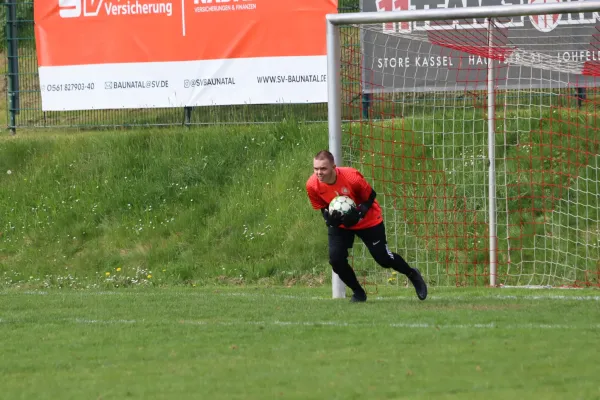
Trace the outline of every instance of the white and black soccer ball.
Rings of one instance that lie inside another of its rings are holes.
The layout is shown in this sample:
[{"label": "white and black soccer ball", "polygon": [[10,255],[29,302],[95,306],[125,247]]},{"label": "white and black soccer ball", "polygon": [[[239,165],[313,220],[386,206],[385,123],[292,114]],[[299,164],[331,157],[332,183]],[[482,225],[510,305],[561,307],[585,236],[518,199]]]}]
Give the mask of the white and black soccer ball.
[{"label": "white and black soccer ball", "polygon": [[343,196],[337,196],[330,202],[329,207],[329,213],[331,213],[335,210],[340,212],[343,214],[347,214],[353,207],[357,207],[355,203],[350,197],[341,195]]}]

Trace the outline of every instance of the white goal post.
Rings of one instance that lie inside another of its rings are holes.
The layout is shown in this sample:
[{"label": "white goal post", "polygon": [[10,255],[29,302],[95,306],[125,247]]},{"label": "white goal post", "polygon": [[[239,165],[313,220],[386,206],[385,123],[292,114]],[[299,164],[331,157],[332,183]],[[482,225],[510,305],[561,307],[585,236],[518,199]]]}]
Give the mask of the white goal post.
[{"label": "white goal post", "polygon": [[[581,189],[579,185],[590,184],[596,176],[584,171],[596,162],[594,151],[572,144],[578,133],[560,133],[552,124],[570,126],[574,113],[579,112],[577,118],[595,117],[595,100],[591,100],[584,113],[564,104],[572,97],[563,90],[582,87],[595,88],[597,57],[587,48],[587,60],[573,56],[555,63],[556,50],[551,48],[552,37],[529,43],[508,38],[507,18],[556,15],[543,22],[551,25],[568,19],[573,27],[579,26],[574,15],[593,16],[590,26],[600,33],[600,2],[573,1],[538,4],[533,4],[332,14],[327,15],[328,105],[329,148],[338,166],[350,165],[371,171],[364,176],[374,182],[384,214],[391,250],[402,253],[410,264],[417,263],[426,280],[442,281],[445,272],[451,285],[468,285],[483,276],[485,286],[534,284],[542,286],[586,281],[597,286],[597,272],[589,265],[597,257],[595,244],[583,253],[571,244],[570,231],[577,239],[600,226],[593,204],[584,203],[582,194],[596,196],[595,189]],[[536,132],[534,124],[539,124],[541,138],[528,139],[541,155],[513,156],[503,151],[508,145],[525,153],[525,137],[530,138]],[[481,35],[487,30],[487,49],[477,38],[469,45],[455,33],[471,29]],[[423,43],[443,50],[437,53],[437,65],[423,65]],[[334,298],[344,298],[346,288],[337,275],[332,273],[332,293]],[[395,65],[376,66],[375,54],[389,54]],[[471,126],[485,126],[481,142],[469,137]],[[406,218],[428,210],[434,221],[410,221]],[[537,187],[560,187],[562,192],[544,192],[540,195],[527,195]],[[590,122],[582,142],[595,140],[595,127]],[[416,192],[403,192],[409,185],[400,175],[413,177]],[[441,176],[435,187],[423,187],[431,178],[432,172]],[[554,170],[535,171],[537,159],[541,165],[560,165]],[[577,172],[558,170],[562,164],[582,166]],[[457,66],[440,70],[440,57],[452,64],[452,56]],[[525,241],[528,223],[534,231],[539,225],[547,224]],[[470,178],[477,176],[483,178],[467,184],[454,176],[458,175]],[[568,159],[570,153],[585,156],[586,163]],[[419,190],[432,193],[421,207]],[[420,250],[429,246],[440,255],[423,255]],[[453,238],[440,230],[453,224]],[[417,65],[413,71],[401,63],[403,59]],[[426,230],[421,236],[411,233],[411,227]],[[576,220],[586,206],[586,228],[582,219]],[[499,249],[499,217],[504,240]],[[466,77],[461,73],[480,77],[480,83]],[[502,171],[496,170],[499,157],[503,157]],[[589,79],[585,84],[572,76],[585,76]],[[373,266],[363,248],[364,263]],[[447,127],[448,131],[436,131],[436,125]],[[351,29],[354,33],[343,36],[343,29]],[[445,206],[434,205],[442,196]],[[514,138],[516,144],[507,143],[506,137]],[[501,44],[495,32],[503,32]],[[566,153],[561,160],[553,152]],[[496,181],[501,177],[503,186],[499,189]],[[568,174],[568,181],[555,183]],[[465,131],[455,132],[456,126],[462,126]],[[531,176],[526,187],[523,176]],[[538,107],[531,112],[523,109],[533,106]],[[545,182],[550,173],[554,183]],[[500,274],[499,262],[506,264]],[[549,146],[546,132],[552,133]],[[473,244],[482,238],[488,243]],[[559,144],[560,140],[568,141],[569,145]],[[443,27],[434,21],[445,21]],[[512,188],[520,193],[512,196]],[[431,132],[426,128],[433,121]]]}]

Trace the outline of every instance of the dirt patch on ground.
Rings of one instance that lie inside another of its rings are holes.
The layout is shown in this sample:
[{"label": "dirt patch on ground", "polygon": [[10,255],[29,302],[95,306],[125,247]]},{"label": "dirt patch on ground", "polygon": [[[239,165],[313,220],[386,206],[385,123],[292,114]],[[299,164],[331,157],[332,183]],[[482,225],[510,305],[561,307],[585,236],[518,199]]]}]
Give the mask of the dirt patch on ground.
[{"label": "dirt patch on ground", "polygon": [[289,278],[284,280],[284,285],[287,287],[297,286],[295,285],[310,287],[317,287],[322,286],[325,282],[325,276],[321,274],[321,275],[306,274],[296,278]]},{"label": "dirt patch on ground", "polygon": [[216,280],[219,284],[225,285],[242,286],[248,284],[256,284],[261,287],[282,286],[288,287],[288,288],[296,286],[305,287],[319,287],[324,285],[327,280],[324,274],[315,275],[311,274],[305,274],[300,276],[285,278],[277,278],[273,277],[269,278],[261,278],[256,281],[248,282],[243,277],[233,277],[222,275],[217,277]]},{"label": "dirt patch on ground", "polygon": [[496,305],[484,304],[449,304],[445,306],[439,306],[428,307],[429,310],[444,310],[448,311],[457,310],[487,311],[502,310],[518,310],[523,308],[523,305],[513,304],[500,304]]}]

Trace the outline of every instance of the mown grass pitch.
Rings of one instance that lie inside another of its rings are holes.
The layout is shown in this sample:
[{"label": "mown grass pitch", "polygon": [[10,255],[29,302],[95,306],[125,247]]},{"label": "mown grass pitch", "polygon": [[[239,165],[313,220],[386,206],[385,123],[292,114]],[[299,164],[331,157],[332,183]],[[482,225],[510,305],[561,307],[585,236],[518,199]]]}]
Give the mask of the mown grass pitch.
[{"label": "mown grass pitch", "polygon": [[597,290],[459,289],[432,289],[426,302],[418,301],[412,289],[382,287],[363,304],[351,304],[347,300],[333,299],[329,288],[214,287],[196,288],[136,288],[105,291],[64,289],[48,291],[13,289],[0,291],[0,348],[0,392],[5,399],[325,399],[484,399],[600,399],[599,365],[596,348],[600,334],[600,296]]}]

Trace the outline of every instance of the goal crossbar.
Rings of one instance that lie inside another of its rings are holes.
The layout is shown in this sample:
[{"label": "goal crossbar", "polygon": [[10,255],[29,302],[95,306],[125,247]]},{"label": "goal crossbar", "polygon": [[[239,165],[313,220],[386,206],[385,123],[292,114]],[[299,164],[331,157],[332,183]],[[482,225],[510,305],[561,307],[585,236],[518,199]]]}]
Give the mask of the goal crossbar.
[{"label": "goal crossbar", "polygon": [[429,21],[474,18],[496,18],[518,16],[573,13],[600,12],[600,2],[594,1],[574,1],[550,4],[532,4],[510,5],[490,6],[444,9],[432,9],[378,12],[357,12],[337,14],[326,14],[326,23],[334,25],[365,24],[396,22]]}]

